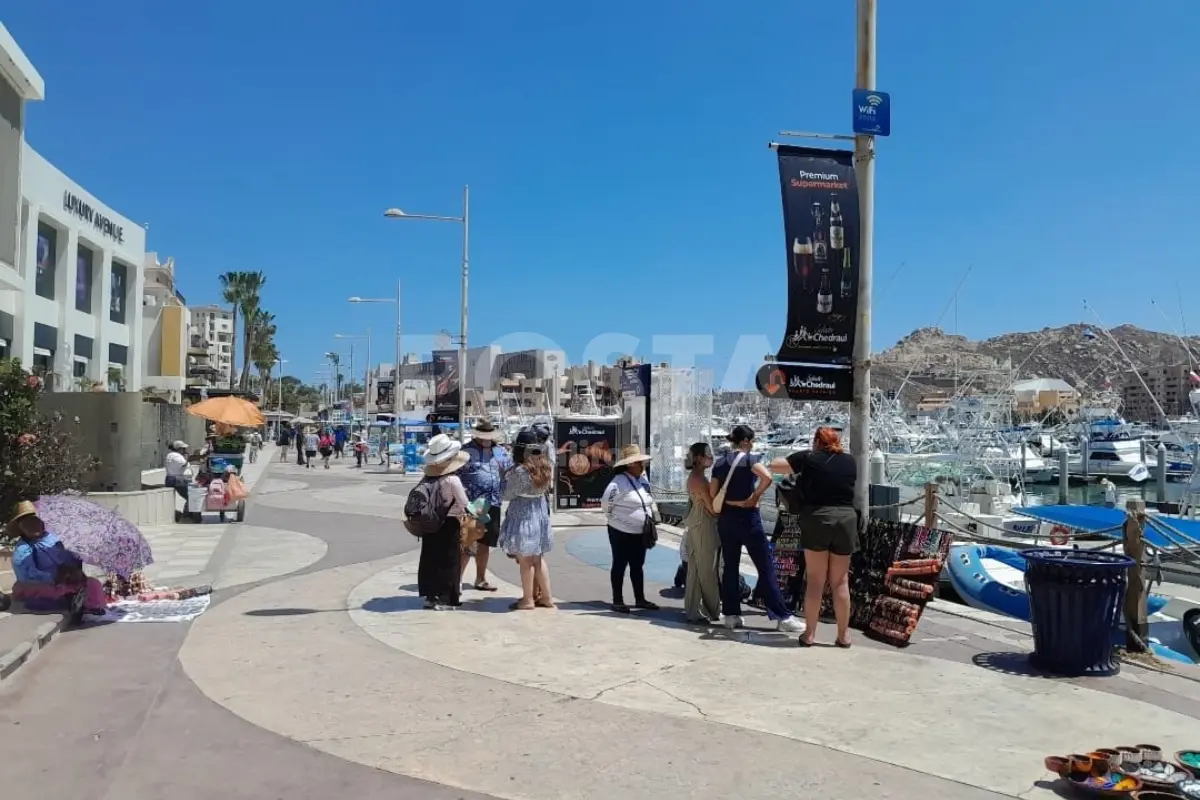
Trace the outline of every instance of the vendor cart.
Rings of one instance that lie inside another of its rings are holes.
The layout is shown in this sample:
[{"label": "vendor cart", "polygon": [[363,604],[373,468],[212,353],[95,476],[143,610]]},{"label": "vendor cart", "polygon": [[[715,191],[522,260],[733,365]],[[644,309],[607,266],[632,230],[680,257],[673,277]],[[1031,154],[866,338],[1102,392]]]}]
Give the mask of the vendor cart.
[{"label": "vendor cart", "polygon": [[233,513],[237,522],[243,522],[245,518],[245,510],[246,502],[244,498],[235,501],[225,499],[226,495],[213,493],[208,485],[192,484],[188,488],[188,499],[187,514],[196,522],[201,522],[205,513],[217,513],[221,522],[226,522],[226,514]]}]

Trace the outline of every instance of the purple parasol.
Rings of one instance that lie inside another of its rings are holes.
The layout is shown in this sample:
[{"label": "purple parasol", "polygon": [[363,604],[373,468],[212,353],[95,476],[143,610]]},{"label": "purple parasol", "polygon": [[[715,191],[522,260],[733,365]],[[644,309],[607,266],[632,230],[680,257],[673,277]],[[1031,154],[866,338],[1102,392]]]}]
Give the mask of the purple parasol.
[{"label": "purple parasol", "polygon": [[98,505],[81,496],[65,495],[41,497],[35,504],[39,516],[48,530],[57,535],[65,547],[76,555],[82,562],[127,579],[134,573],[143,569],[154,562],[150,546],[136,526],[115,512]]}]

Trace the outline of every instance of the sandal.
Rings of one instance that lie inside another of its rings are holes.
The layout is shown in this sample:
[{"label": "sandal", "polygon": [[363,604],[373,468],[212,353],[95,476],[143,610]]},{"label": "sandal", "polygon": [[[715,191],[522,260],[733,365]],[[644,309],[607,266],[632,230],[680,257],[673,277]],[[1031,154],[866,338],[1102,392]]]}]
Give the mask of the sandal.
[{"label": "sandal", "polygon": [[489,592],[493,592],[497,591],[496,587],[492,586],[488,581],[484,580],[485,581],[477,581],[473,586],[474,590]]},{"label": "sandal", "polygon": [[802,635],[798,640],[798,645],[803,648],[810,648],[814,646],[814,641],[810,640],[806,640]]},{"label": "sandal", "polygon": [[835,640],[835,646],[839,648],[845,649],[849,649],[852,647],[852,643],[849,640],[845,641],[839,640]]},{"label": "sandal", "polygon": [[537,600],[534,605],[538,608],[551,609],[557,609],[557,605],[555,603],[547,601]]},{"label": "sandal", "polygon": [[611,606],[611,610],[616,613],[625,614],[630,614],[631,610],[630,607],[622,602],[614,602]]},{"label": "sandal", "polygon": [[514,611],[527,610],[532,610],[536,607],[535,604],[524,605],[522,601],[518,600],[510,604],[509,609]]}]

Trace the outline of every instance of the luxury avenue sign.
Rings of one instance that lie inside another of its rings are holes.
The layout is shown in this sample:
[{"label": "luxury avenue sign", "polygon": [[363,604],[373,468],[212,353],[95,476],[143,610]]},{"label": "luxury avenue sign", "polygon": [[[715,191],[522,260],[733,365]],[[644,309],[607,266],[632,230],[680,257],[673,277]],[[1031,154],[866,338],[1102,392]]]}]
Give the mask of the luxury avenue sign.
[{"label": "luxury avenue sign", "polygon": [[97,231],[119,243],[123,243],[123,227],[92,207],[89,203],[67,190],[64,194],[64,209],[85,222],[91,224]]}]

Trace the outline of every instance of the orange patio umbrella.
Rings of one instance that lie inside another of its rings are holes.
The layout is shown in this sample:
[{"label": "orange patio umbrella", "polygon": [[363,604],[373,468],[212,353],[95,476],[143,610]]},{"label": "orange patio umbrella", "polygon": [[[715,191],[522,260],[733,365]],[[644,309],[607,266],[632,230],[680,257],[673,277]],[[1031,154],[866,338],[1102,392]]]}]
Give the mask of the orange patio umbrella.
[{"label": "orange patio umbrella", "polygon": [[226,396],[209,399],[188,407],[188,413],[222,425],[241,427],[257,427],[265,424],[265,417],[256,405],[246,400],[233,396]]}]

